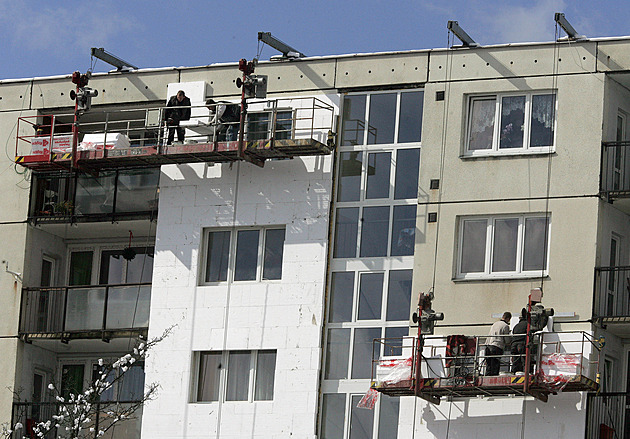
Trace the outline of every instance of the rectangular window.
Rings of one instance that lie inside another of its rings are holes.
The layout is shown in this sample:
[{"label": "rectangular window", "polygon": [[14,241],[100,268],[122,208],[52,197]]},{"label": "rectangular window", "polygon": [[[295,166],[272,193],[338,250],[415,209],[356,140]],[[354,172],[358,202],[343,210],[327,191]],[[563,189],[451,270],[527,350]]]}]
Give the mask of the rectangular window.
[{"label": "rectangular window", "polygon": [[420,142],[421,137],[424,91],[416,90],[417,91],[379,92],[356,95],[345,95],[343,103],[343,117],[342,146],[371,145]]},{"label": "rectangular window", "polygon": [[70,259],[69,286],[84,285],[90,285],[92,282],[92,271],[93,251],[76,251],[71,253]]},{"label": "rectangular window", "polygon": [[264,140],[273,137],[277,140],[288,139],[292,138],[293,118],[293,112],[289,110],[282,111],[278,110],[275,114],[276,119],[275,124],[275,129],[271,130],[271,125],[270,121],[273,117],[274,113],[270,111],[262,112],[254,112],[248,113],[247,122],[247,140]]},{"label": "rectangular window", "polygon": [[521,153],[526,152],[544,152],[552,150],[554,145],[555,113],[556,101],[554,93],[523,93],[519,94],[500,94],[488,96],[471,97],[469,101],[467,137],[465,155],[482,155],[501,154],[513,152]]},{"label": "rectangular window", "polygon": [[546,216],[534,215],[514,215],[510,216],[473,217],[460,219],[459,230],[459,256],[457,277],[462,278],[471,278],[523,276],[540,275],[542,270],[546,272],[548,265],[549,220]]},{"label": "rectangular window", "polygon": [[202,253],[205,260],[200,264],[203,269],[201,278],[205,284],[219,282],[224,282],[230,279],[236,281],[281,280],[285,237],[285,228],[266,228],[264,229],[246,229],[233,231],[219,230],[206,230],[205,235],[205,247]]},{"label": "rectangular window", "polygon": [[196,386],[196,402],[229,401],[273,401],[277,351],[273,350],[244,351],[220,351],[200,352],[198,358],[198,368]]}]

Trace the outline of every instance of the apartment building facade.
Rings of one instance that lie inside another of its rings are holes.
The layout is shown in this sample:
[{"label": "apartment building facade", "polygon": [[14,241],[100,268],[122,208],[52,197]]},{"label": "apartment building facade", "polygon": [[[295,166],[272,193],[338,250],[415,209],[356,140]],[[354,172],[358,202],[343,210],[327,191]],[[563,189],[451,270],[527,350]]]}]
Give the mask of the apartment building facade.
[{"label": "apartment building facade", "polygon": [[[623,436],[628,374],[627,238],[630,233],[626,198],[630,191],[626,123],[630,110],[628,38],[308,58],[258,64],[256,74],[267,75],[268,97],[251,101],[243,135],[266,152],[250,149],[251,156],[265,159],[264,168],[249,162],[193,124],[187,125],[185,143],[148,154],[144,148],[161,145],[165,134],[151,116],[180,88],[193,100],[193,121],[207,119],[206,98],[236,103],[241,99],[233,82],[240,74],[235,64],[93,75],[89,85],[100,91],[81,121],[82,134],[125,134],[139,159],[85,157],[81,163],[93,172],[67,171],[62,158],[35,164],[27,159],[35,135],[29,117],[46,127],[45,115],[57,121],[51,137],[68,135],[71,118],[69,77],[0,82],[0,113],[6,144],[17,145],[18,167],[0,176],[16,195],[13,209],[5,209],[2,230],[9,270],[22,274],[2,273],[2,303],[7,315],[1,338],[6,385],[23,390],[20,403],[13,394],[0,395],[2,419],[41,419],[53,406],[45,383],[55,380],[69,393],[88,386],[99,358],[113,358],[128,351],[138,336],[154,338],[170,327],[172,333],[103,402],[133,403],[146,383],[160,383],[160,395],[143,407],[140,420],[119,424],[112,437],[182,438],[223,437],[383,438],[464,436],[595,437],[607,428]],[[453,391],[438,405],[414,396],[382,395],[371,410],[356,407],[374,378],[374,339],[398,339],[418,332],[411,318],[421,292],[434,292],[433,307],[446,316],[434,329],[438,338],[456,333],[482,337],[505,310],[517,315],[537,286],[544,290],[544,305],[555,309],[552,327],[561,343],[579,331],[600,342],[588,344],[589,377],[600,371],[602,393],[560,392],[546,402],[511,392],[462,396]],[[612,410],[618,417],[597,417]]]}]

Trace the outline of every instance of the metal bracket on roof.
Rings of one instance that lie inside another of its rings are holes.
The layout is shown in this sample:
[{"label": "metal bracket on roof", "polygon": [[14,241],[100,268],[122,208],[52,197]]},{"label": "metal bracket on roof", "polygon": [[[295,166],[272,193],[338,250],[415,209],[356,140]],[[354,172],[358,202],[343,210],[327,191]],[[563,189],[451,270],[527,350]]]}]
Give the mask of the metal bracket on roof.
[{"label": "metal bracket on roof", "polygon": [[288,59],[301,58],[306,56],[299,51],[290,46],[276,38],[272,36],[270,32],[258,32],[258,41],[261,41],[266,44],[281,52],[282,54],[282,59]]},{"label": "metal bracket on roof", "polygon": [[118,71],[126,71],[137,70],[138,67],[110,53],[109,53],[102,48],[91,48],[91,56],[95,57],[102,60],[107,63],[117,68]]},{"label": "metal bracket on roof", "polygon": [[587,37],[583,35],[579,35],[566,18],[564,13],[555,13],[554,19],[557,24],[567,33],[567,38],[559,38],[558,40],[566,39],[573,40],[583,40]]},{"label": "metal bracket on roof", "polygon": [[474,41],[459,25],[457,21],[448,21],[447,28],[461,41],[463,46],[468,47],[476,47],[480,45]]}]

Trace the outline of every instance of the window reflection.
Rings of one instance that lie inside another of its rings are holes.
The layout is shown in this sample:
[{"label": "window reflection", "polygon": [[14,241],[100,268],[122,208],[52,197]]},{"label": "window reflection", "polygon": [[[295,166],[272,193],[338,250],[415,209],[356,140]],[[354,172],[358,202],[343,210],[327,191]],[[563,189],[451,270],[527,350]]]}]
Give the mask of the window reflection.
[{"label": "window reflection", "polygon": [[365,118],[366,96],[364,95],[349,95],[344,98],[343,107],[343,118],[342,145],[359,145],[364,143]]},{"label": "window reflection", "polygon": [[415,92],[405,92],[401,93],[400,113],[400,117],[398,137],[398,143],[413,142],[420,142],[421,137],[424,91],[417,91]]},{"label": "window reflection", "polygon": [[368,154],[366,199],[384,198],[389,198],[391,161],[391,153],[387,152],[381,153],[372,153]]},{"label": "window reflection", "polygon": [[396,116],[396,109],[397,93],[387,93],[385,94],[374,94],[370,96],[369,122],[368,139],[367,144],[377,144],[394,143],[394,136]]},{"label": "window reflection", "polygon": [[360,197],[360,191],[362,168],[362,160],[363,156],[362,152],[344,152],[340,154],[340,170],[339,187],[337,199],[339,201],[358,201]]},{"label": "window reflection", "polygon": [[358,224],[359,208],[339,208],[337,211],[335,227],[335,246],[333,254],[335,258],[351,258],[356,257],[356,252],[358,228]]},{"label": "window reflection", "polygon": [[389,206],[383,207],[367,207],[363,209],[360,257],[372,257],[387,256],[387,251],[389,223]]}]

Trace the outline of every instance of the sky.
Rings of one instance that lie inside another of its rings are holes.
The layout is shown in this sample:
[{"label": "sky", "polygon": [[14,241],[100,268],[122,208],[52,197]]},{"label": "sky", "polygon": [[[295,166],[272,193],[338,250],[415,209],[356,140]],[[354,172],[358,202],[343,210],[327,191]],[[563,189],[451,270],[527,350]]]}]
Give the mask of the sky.
[{"label": "sky", "polygon": [[[92,66],[94,72],[105,72],[114,68],[99,60],[91,60],[90,47],[100,47],[141,68],[206,65],[254,58],[258,53],[257,32],[268,32],[308,56],[439,48],[448,47],[447,20],[455,20],[480,45],[538,41],[553,41],[555,33],[554,12],[563,12],[576,30],[587,37],[630,36],[630,4],[623,0],[606,1],[592,0],[468,0],[365,0],[361,1],[295,0],[222,1],[184,0],[173,1],[149,0],[0,0],[0,80],[66,74],[77,70],[84,72]],[[279,52],[263,45],[260,59],[265,60]]]}]

